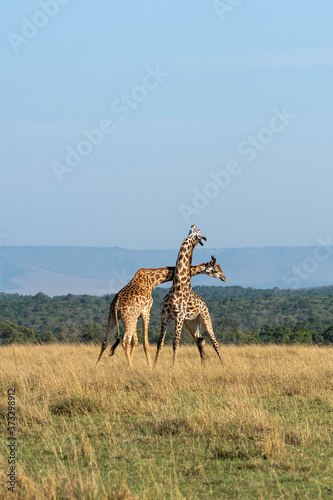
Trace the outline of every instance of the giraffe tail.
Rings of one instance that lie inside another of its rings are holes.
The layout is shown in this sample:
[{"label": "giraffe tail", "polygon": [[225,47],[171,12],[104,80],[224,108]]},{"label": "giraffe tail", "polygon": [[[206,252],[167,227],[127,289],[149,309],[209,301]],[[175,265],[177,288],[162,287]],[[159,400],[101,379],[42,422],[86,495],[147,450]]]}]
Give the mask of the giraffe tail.
[{"label": "giraffe tail", "polygon": [[111,347],[109,356],[113,356],[114,354],[115,349],[116,349],[120,342],[119,324],[118,319],[118,311],[116,307],[115,311],[115,315],[117,328],[117,337],[116,341]]},{"label": "giraffe tail", "polygon": [[111,350],[115,351],[114,350],[116,346],[119,342],[119,328],[118,324],[117,307],[117,296],[116,296],[112,303],[111,303],[107,327],[104,339],[102,343],[100,354],[96,363],[96,365],[98,364],[107,346],[107,342],[109,335],[114,330],[116,323],[118,327],[118,338],[116,343],[112,346]]},{"label": "giraffe tail", "polygon": [[99,355],[98,359],[96,363],[96,365],[98,364],[106,347],[107,339],[108,334],[107,333],[102,343],[101,350],[100,354]]}]

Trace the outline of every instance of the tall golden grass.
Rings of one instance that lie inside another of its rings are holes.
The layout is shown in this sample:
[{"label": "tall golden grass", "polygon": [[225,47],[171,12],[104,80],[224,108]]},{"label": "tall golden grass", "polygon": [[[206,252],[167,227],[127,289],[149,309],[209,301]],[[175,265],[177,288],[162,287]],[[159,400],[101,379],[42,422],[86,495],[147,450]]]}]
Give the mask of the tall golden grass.
[{"label": "tall golden grass", "polygon": [[2,431],[1,454],[1,471],[2,495],[6,494],[7,452],[6,431],[7,390],[15,387],[17,415],[17,498],[124,498],[319,498],[332,493],[332,467],[328,464],[332,458],[333,386],[333,351],[332,347],[280,346],[226,346],[222,348],[225,364],[222,369],[213,350],[208,347],[206,366],[201,367],[197,348],[188,346],[180,348],[177,367],[172,370],[172,348],[164,347],[156,370],[148,370],[142,347],[135,351],[133,370],[128,370],[124,354],[119,350],[112,359],[105,355],[96,367],[99,345],[53,345],[33,346],[11,345],[1,348],[1,403],[0,410]]}]

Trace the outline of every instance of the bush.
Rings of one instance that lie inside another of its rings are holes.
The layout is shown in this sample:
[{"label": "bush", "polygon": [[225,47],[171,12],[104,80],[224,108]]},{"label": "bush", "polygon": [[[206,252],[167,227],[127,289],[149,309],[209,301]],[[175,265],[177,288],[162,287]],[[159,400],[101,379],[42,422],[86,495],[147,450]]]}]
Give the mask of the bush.
[{"label": "bush", "polygon": [[35,343],[37,339],[36,340],[36,335],[33,329],[20,326],[9,321],[5,321],[0,323],[0,344],[5,345],[10,344],[14,342],[21,343]]}]

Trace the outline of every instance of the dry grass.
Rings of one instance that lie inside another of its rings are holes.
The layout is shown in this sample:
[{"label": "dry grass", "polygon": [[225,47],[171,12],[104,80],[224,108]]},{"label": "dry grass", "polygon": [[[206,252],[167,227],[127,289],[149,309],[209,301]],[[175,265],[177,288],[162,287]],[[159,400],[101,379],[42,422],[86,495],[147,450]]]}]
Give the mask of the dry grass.
[{"label": "dry grass", "polygon": [[127,371],[125,357],[120,348],[112,359],[105,355],[96,369],[99,346],[87,345],[63,345],[25,346],[13,345],[1,348],[1,400],[0,413],[3,439],[1,443],[1,482],[4,495],[7,469],[6,414],[7,389],[16,388],[17,424],[17,498],[31,499],[56,498],[172,499],[221,498],[332,498],[333,352],[333,348],[266,346],[223,347],[226,368],[220,367],[216,354],[209,347],[206,367],[201,369],[198,351],[193,347],[180,348],[177,368],[172,370],[172,348],[164,347],[158,368],[152,371],[147,368],[144,353],[140,345],[135,354],[133,371]]}]

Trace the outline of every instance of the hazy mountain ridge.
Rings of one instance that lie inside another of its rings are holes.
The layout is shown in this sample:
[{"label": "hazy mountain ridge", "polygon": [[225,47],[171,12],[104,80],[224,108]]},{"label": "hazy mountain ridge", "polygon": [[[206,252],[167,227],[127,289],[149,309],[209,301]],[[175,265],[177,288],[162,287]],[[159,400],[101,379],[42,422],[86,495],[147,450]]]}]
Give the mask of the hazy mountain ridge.
[{"label": "hazy mountain ridge", "polygon": [[[100,295],[117,291],[129,281],[140,267],[162,267],[175,264],[178,250],[131,250],[114,247],[89,247],[25,246],[19,247],[1,246],[0,251],[0,292],[27,294],[34,294],[40,291],[49,295],[64,295],[68,293]],[[206,247],[196,248],[193,257],[193,265],[209,260],[212,254],[215,255],[227,278],[227,285],[236,285],[259,288],[295,288],[317,286],[325,286],[333,284],[333,249],[329,247],[321,247],[321,255],[327,254],[325,260],[316,260],[316,247],[277,247],[210,249]],[[208,277],[198,276],[193,279],[193,285],[225,285],[221,282]]]}]

